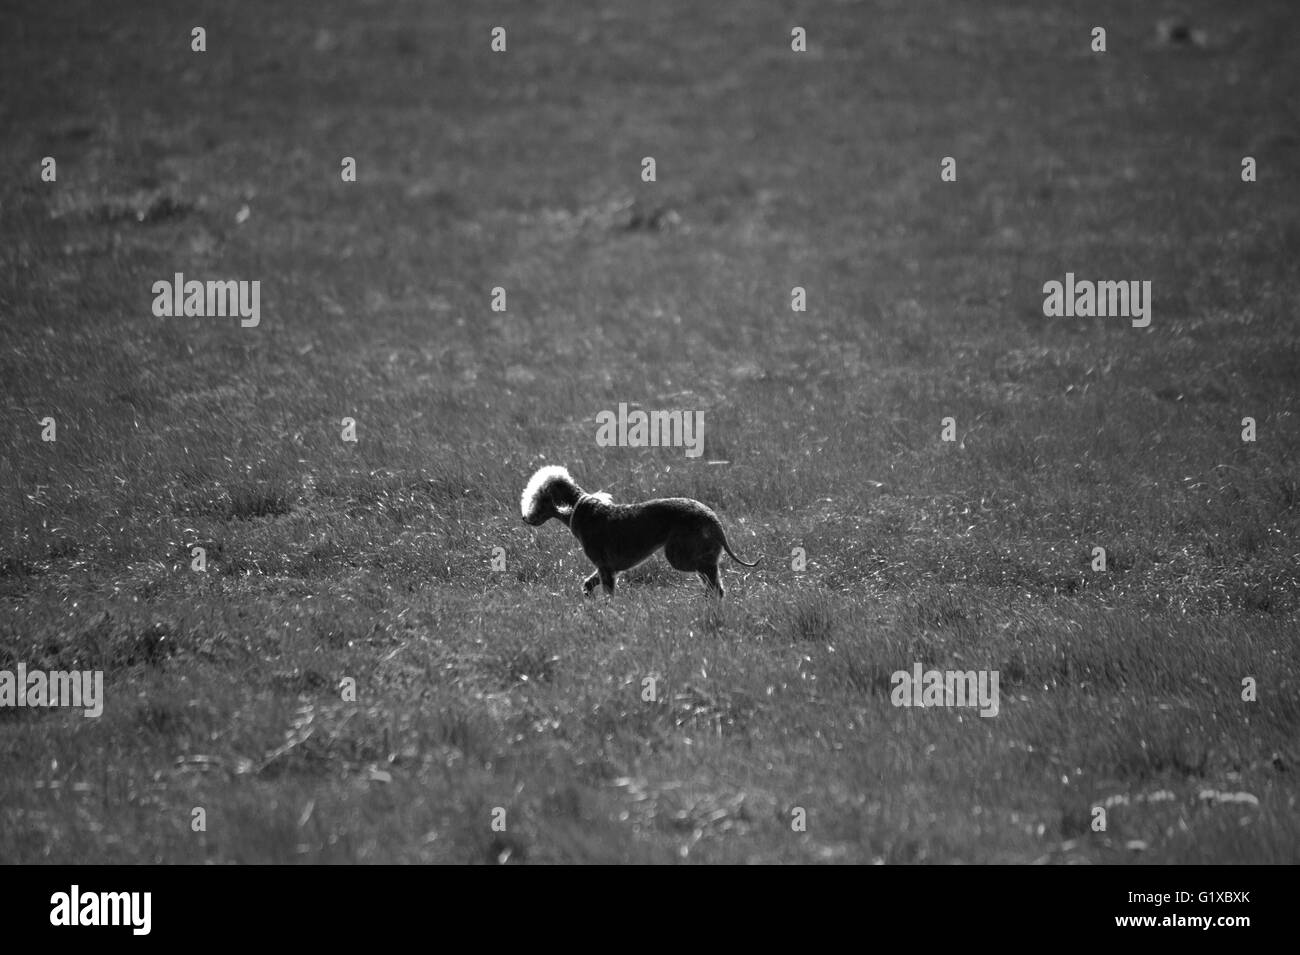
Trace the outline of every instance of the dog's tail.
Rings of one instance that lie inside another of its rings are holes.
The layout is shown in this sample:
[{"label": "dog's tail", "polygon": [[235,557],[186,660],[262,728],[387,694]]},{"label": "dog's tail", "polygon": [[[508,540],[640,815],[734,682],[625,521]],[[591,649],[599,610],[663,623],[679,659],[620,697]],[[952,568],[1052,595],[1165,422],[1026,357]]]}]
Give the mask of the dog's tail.
[{"label": "dog's tail", "polygon": [[761,559],[761,555],[752,563],[746,562],[735,554],[731,549],[724,533],[722,543],[725,552],[735,561],[745,567],[755,567]]}]

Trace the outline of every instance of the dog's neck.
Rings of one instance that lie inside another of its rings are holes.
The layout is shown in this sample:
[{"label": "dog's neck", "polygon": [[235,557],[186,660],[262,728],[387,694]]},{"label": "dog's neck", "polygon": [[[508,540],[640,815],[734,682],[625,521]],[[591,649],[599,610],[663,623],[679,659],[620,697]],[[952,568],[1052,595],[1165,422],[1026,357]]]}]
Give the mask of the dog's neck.
[{"label": "dog's neck", "polygon": [[581,488],[568,482],[563,482],[554,490],[553,499],[557,505],[566,507],[571,510],[587,494]]},{"label": "dog's neck", "polygon": [[573,504],[569,510],[568,515],[561,518],[572,528],[571,520],[579,507],[585,505],[596,505],[608,503],[608,495],[603,496],[598,493],[594,494],[579,490],[577,497]]}]

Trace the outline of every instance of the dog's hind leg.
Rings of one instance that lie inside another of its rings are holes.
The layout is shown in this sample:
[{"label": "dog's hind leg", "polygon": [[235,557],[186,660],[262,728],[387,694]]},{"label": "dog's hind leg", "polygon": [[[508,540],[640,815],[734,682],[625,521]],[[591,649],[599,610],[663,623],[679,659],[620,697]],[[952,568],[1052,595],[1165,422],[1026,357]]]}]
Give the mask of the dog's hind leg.
[{"label": "dog's hind leg", "polygon": [[600,582],[608,594],[614,594],[615,590],[616,580],[615,582],[616,575],[613,571],[602,568],[598,570]]},{"label": "dog's hind leg", "polygon": [[708,591],[719,598],[725,595],[725,590],[721,582],[719,574],[719,570],[717,566],[702,568],[698,571],[699,575],[704,582]]}]

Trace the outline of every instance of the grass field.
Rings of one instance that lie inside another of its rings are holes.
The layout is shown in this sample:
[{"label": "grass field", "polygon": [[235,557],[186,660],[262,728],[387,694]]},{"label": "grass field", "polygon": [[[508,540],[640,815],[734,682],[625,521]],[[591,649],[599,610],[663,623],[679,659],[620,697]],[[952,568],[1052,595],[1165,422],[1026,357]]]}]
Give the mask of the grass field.
[{"label": "grass field", "polygon": [[[1299,101],[1294,3],[1180,4],[1206,43],[1158,43],[1153,5],[1021,3],[725,4],[364,3],[221,4],[24,2],[0,34],[0,668],[102,669],[108,698],[98,720],[63,710],[0,709],[0,862],[1300,862],[1300,568]],[[517,500],[530,472],[547,462],[620,499],[690,495],[715,507],[753,572],[728,564],[722,606],[659,558],[629,574],[614,599],[580,597],[589,564],[564,526],[525,527]],[[596,446],[596,414],[619,404],[704,411],[705,452]],[[1000,672],[1000,713],[893,707],[889,675],[913,667]],[[1044,318],[1042,286],[1065,275],[1152,281],[1153,319]],[[152,283],[186,278],[261,280],[261,320],[154,317]],[[808,53],[789,50],[794,25],[808,29]],[[1108,29],[1107,53],[1088,49],[1094,25]],[[507,27],[507,53],[489,51],[494,25]],[[1241,182],[1241,157],[1257,158],[1258,182]],[[807,289],[808,311],[791,312],[791,287]],[[940,182],[942,157],[957,159],[957,182]],[[190,51],[194,25],[207,28],[207,52]],[[642,157],[656,158],[657,182],[640,181]],[[340,180],[343,156],[357,159],[357,182]],[[57,159],[57,181],[40,181],[43,156]]]}]

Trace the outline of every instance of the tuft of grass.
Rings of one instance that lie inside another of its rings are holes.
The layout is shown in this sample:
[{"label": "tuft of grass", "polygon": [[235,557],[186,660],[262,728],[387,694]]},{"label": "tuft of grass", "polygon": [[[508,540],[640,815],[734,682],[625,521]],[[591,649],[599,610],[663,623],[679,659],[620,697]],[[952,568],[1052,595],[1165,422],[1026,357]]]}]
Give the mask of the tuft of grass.
[{"label": "tuft of grass", "polygon": [[225,489],[228,500],[226,515],[231,520],[250,520],[258,518],[288,514],[292,509],[292,498],[288,489],[282,485],[269,482],[239,482],[228,484]]},{"label": "tuft of grass", "polygon": [[833,637],[835,630],[834,610],[830,601],[823,593],[793,595],[786,611],[784,631],[789,640],[797,642],[829,643]]}]

